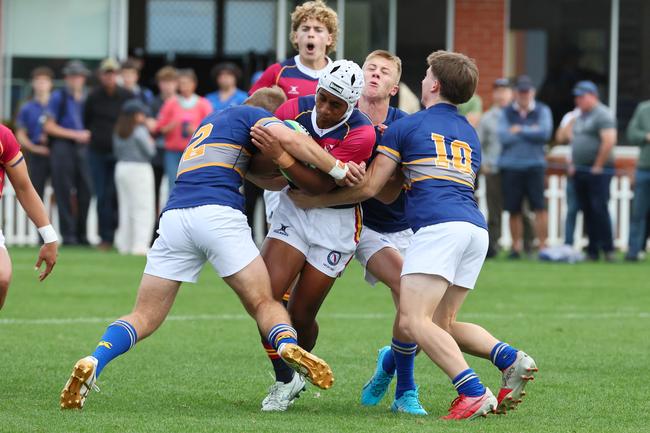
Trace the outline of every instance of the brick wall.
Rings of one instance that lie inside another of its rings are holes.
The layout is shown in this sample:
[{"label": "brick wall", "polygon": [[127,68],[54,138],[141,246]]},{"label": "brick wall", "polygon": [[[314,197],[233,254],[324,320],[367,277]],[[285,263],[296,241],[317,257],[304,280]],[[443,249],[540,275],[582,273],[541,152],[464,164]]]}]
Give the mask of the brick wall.
[{"label": "brick wall", "polygon": [[506,0],[455,0],[455,19],[454,51],[461,52],[476,60],[479,70],[479,77],[478,92],[483,100],[484,110],[490,105],[491,97],[491,87],[494,80],[503,76],[505,59],[504,53],[506,18]]}]

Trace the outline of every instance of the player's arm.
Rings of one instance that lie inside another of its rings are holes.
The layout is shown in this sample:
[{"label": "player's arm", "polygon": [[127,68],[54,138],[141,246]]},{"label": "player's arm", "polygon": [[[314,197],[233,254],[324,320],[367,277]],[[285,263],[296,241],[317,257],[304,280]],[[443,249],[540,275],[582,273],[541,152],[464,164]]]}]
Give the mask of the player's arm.
[{"label": "player's arm", "polygon": [[279,191],[288,185],[287,180],[282,175],[272,176],[265,176],[248,172],[246,175],[246,179],[253,183],[257,186],[265,190],[272,191]]},{"label": "player's arm", "polygon": [[592,173],[598,174],[602,172],[604,166],[609,158],[610,154],[615,146],[617,139],[617,132],[616,128],[608,128],[600,130],[600,134],[601,144],[595,161],[592,167]]},{"label": "player's arm", "polygon": [[396,177],[396,179],[400,179],[400,186],[395,195],[395,185],[388,186],[388,190],[384,191],[384,187],[394,175],[397,167],[397,162],[379,153],[374,160],[364,178],[363,182],[352,187],[337,189],[327,194],[317,195],[311,195],[305,194],[299,191],[290,191],[289,195],[298,207],[303,208],[328,207],[337,205],[352,204],[366,200],[371,197],[376,196],[380,201],[389,203],[395,200],[401,189],[402,178]]},{"label": "player's arm", "polygon": [[[356,166],[349,166],[338,160],[319,146],[314,140],[307,135],[298,133],[279,123],[274,123],[267,126],[257,125],[252,128],[251,132],[254,142],[261,143],[270,143],[277,140],[283,149],[294,158],[298,160],[312,165],[321,171],[328,174],[337,180],[341,181],[346,180],[345,184],[349,186],[357,184],[363,179],[363,171],[358,171]],[[340,182],[341,185],[345,183]]]},{"label": "player's arm", "polygon": [[17,157],[12,161],[5,164],[6,172],[15,191],[18,200],[28,216],[36,226],[44,241],[44,243],[39,252],[38,259],[35,266],[38,270],[43,262],[47,264],[45,270],[40,273],[39,280],[44,280],[51,272],[56,263],[58,251],[57,242],[57,235],[52,227],[44,207],[43,203],[34,188],[31,182],[28,174],[27,167],[22,154],[18,153]]}]

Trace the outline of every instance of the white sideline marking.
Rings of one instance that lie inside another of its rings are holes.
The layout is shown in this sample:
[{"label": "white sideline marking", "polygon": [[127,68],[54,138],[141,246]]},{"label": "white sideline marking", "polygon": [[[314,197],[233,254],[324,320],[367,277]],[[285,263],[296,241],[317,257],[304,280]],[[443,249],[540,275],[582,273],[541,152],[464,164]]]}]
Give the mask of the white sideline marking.
[{"label": "white sideline marking", "polygon": [[[555,313],[549,314],[545,313],[529,314],[519,313],[508,317],[523,318],[549,318],[571,320],[594,319],[650,319],[650,312],[587,312],[585,313]],[[102,323],[110,323],[117,318],[87,317],[81,318],[63,318],[29,319],[5,318],[0,320],[0,325],[56,325]],[[196,315],[168,316],[166,321],[222,321],[249,320],[250,316],[243,314],[221,314],[217,315]],[[357,314],[343,313],[320,314],[318,317],[322,319],[357,320],[383,320],[392,319],[395,315],[384,313],[361,313]],[[489,313],[468,313],[460,315],[460,319],[498,319],[503,318],[503,314]]]}]

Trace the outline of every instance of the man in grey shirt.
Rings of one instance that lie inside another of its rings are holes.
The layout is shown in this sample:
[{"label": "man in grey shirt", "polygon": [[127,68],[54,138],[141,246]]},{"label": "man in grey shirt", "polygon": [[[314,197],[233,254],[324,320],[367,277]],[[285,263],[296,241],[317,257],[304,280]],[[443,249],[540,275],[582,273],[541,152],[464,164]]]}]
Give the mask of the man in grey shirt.
[{"label": "man in grey shirt", "polygon": [[569,173],[573,175],[579,206],[583,213],[589,239],[588,256],[590,260],[598,260],[600,251],[604,253],[605,260],[613,261],[613,239],[611,221],[608,209],[610,182],[614,172],[612,150],[617,140],[616,121],[607,107],[600,102],[597,86],[592,81],[579,81],[573,89],[576,106],[581,112],[573,126],[573,138],[571,142],[572,160],[573,166]]},{"label": "man in grey shirt", "polygon": [[499,78],[493,83],[492,106],[481,118],[477,130],[482,150],[482,160],[481,171],[484,176],[486,185],[486,195],[488,211],[488,227],[489,239],[488,258],[496,255],[498,251],[498,241],[501,236],[501,216],[503,209],[500,177],[498,164],[498,160],[501,153],[501,145],[498,135],[498,123],[504,107],[508,106],[512,101],[512,91],[509,80],[505,78]]}]

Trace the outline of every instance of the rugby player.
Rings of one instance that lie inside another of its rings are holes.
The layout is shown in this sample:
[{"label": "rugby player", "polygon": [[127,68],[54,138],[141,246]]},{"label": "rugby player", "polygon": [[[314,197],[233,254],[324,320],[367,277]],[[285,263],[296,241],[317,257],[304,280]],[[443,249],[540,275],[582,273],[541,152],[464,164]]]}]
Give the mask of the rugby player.
[{"label": "rugby player", "polygon": [[[46,266],[39,276],[39,280],[43,281],[51,272],[56,263],[58,251],[57,241],[58,237],[50,222],[42,201],[31,183],[25,161],[19,145],[15,137],[9,128],[0,124],[0,198],[1,198],[6,173],[15,191],[16,197],[29,217],[36,226],[44,243],[40,249],[35,269],[40,269],[44,261]],[[5,244],[5,239],[0,229],[0,310],[4,304],[12,277],[12,263]]]},{"label": "rugby player", "polygon": [[[335,49],[338,36],[338,18],[336,12],[325,5],[323,1],[317,0],[306,2],[297,6],[291,15],[291,28],[290,39],[293,46],[299,53],[295,56],[287,59],[280,63],[276,63],[268,67],[257,82],[250,89],[251,94],[259,88],[277,86],[283,90],[288,99],[315,94],[320,75],[331,62],[327,55]],[[270,223],[273,212],[277,207],[279,202],[279,196],[277,192],[266,190],[264,195],[267,223]]]},{"label": "rugby player", "polygon": [[[266,125],[271,132],[278,129],[300,140],[308,137],[292,131],[270,113],[286,99],[280,89],[263,89],[251,96],[243,106],[233,107],[206,117],[193,135],[181,159],[175,187],[161,216],[159,234],[149,254],[133,312],[110,324],[92,355],[83,358],[77,362],[61,394],[60,404],[63,409],[81,409],[97,378],[108,363],[154,332],[167,316],[182,282],[196,282],[205,262],[209,261],[216,271],[237,294],[246,310],[256,321],[258,327],[285,363],[307,376],[307,380],[324,389],[329,388],[333,381],[332,371],[326,363],[298,346],[296,332],[291,325],[286,309],[272,297],[268,272],[251,237],[251,232],[243,211],[244,199],[239,189],[250,165],[255,166],[257,149],[251,144],[250,129],[253,125]],[[336,165],[335,159],[315,144],[302,143],[300,156],[321,169],[332,171],[342,180],[348,171]],[[287,181],[257,176],[252,177],[266,188],[282,187]]]},{"label": "rugby player", "polygon": [[[503,413],[519,404],[526,384],[537,370],[534,360],[525,353],[499,341],[478,325],[456,321],[456,316],[466,297],[474,287],[486,255],[488,243],[487,226],[474,198],[474,189],[481,158],[480,145],[475,131],[463,116],[458,114],[457,105],[468,100],[474,93],[478,78],[478,71],[474,62],[462,54],[437,50],[427,58],[428,67],[422,83],[422,103],[427,109],[394,122],[383,137],[377,155],[364,181],[359,187],[363,192],[362,197],[376,196],[392,175],[397,167],[401,165],[407,184],[406,216],[415,234],[404,256],[398,309],[400,329],[412,338],[450,378],[459,395],[453,402],[445,419],[469,419],[486,415],[492,411]],[[502,386],[497,399],[481,382],[478,376],[467,364],[461,351],[491,360],[502,373]],[[359,196],[347,200],[355,201]]]},{"label": "rugby player", "polygon": [[[409,244],[413,234],[404,212],[405,197],[403,190],[392,204],[385,204],[374,197],[362,202],[363,214],[363,228],[355,256],[365,269],[365,278],[372,286],[379,280],[390,288],[396,308],[399,300],[399,286],[403,260],[402,256]],[[375,373],[362,389],[361,402],[365,405],[377,405],[385,394],[397,370],[397,384],[394,401],[391,407],[393,411],[421,415],[427,414],[420,404],[413,374],[414,360],[417,346],[400,330],[396,319],[393,329],[393,339],[391,345],[380,349]],[[398,92],[401,73],[401,60],[387,51],[378,50],[371,52],[366,58],[363,66],[365,86],[357,108],[369,116],[376,130],[376,137],[374,157],[384,131],[395,121],[408,114],[389,105],[390,98]],[[289,195],[300,208],[310,208],[336,205],[358,195],[359,189],[345,188],[323,195],[311,196],[298,191],[291,191]],[[401,189],[404,178],[398,169],[389,182],[393,188]]]},{"label": "rugby player", "polygon": [[[298,276],[288,306],[289,314],[300,336],[300,346],[314,348],[318,333],[318,326],[315,319],[321,305],[338,276],[342,273],[355,251],[361,229],[361,210],[358,204],[340,206],[333,208],[303,210],[296,207],[287,195],[289,188],[285,188],[280,196],[280,203],[273,215],[270,229],[262,249],[262,256],[269,270],[274,298],[280,300]],[[300,123],[316,142],[340,161],[362,164],[370,157],[375,139],[375,131],[368,117],[355,108],[364,85],[363,71],[353,61],[339,60],[332,63],[320,78],[316,95],[289,100],[276,111],[275,116],[283,120],[292,119]],[[263,411],[285,411],[305,387],[304,380],[279,362],[269,341],[263,343],[275,370],[276,378],[261,406]],[[297,187],[313,194],[323,193],[336,188],[335,183],[323,173],[292,159],[282,162],[281,167]],[[269,155],[283,151],[271,132],[260,126],[253,128],[253,142]],[[282,146],[291,154],[295,152],[280,139]]]}]

